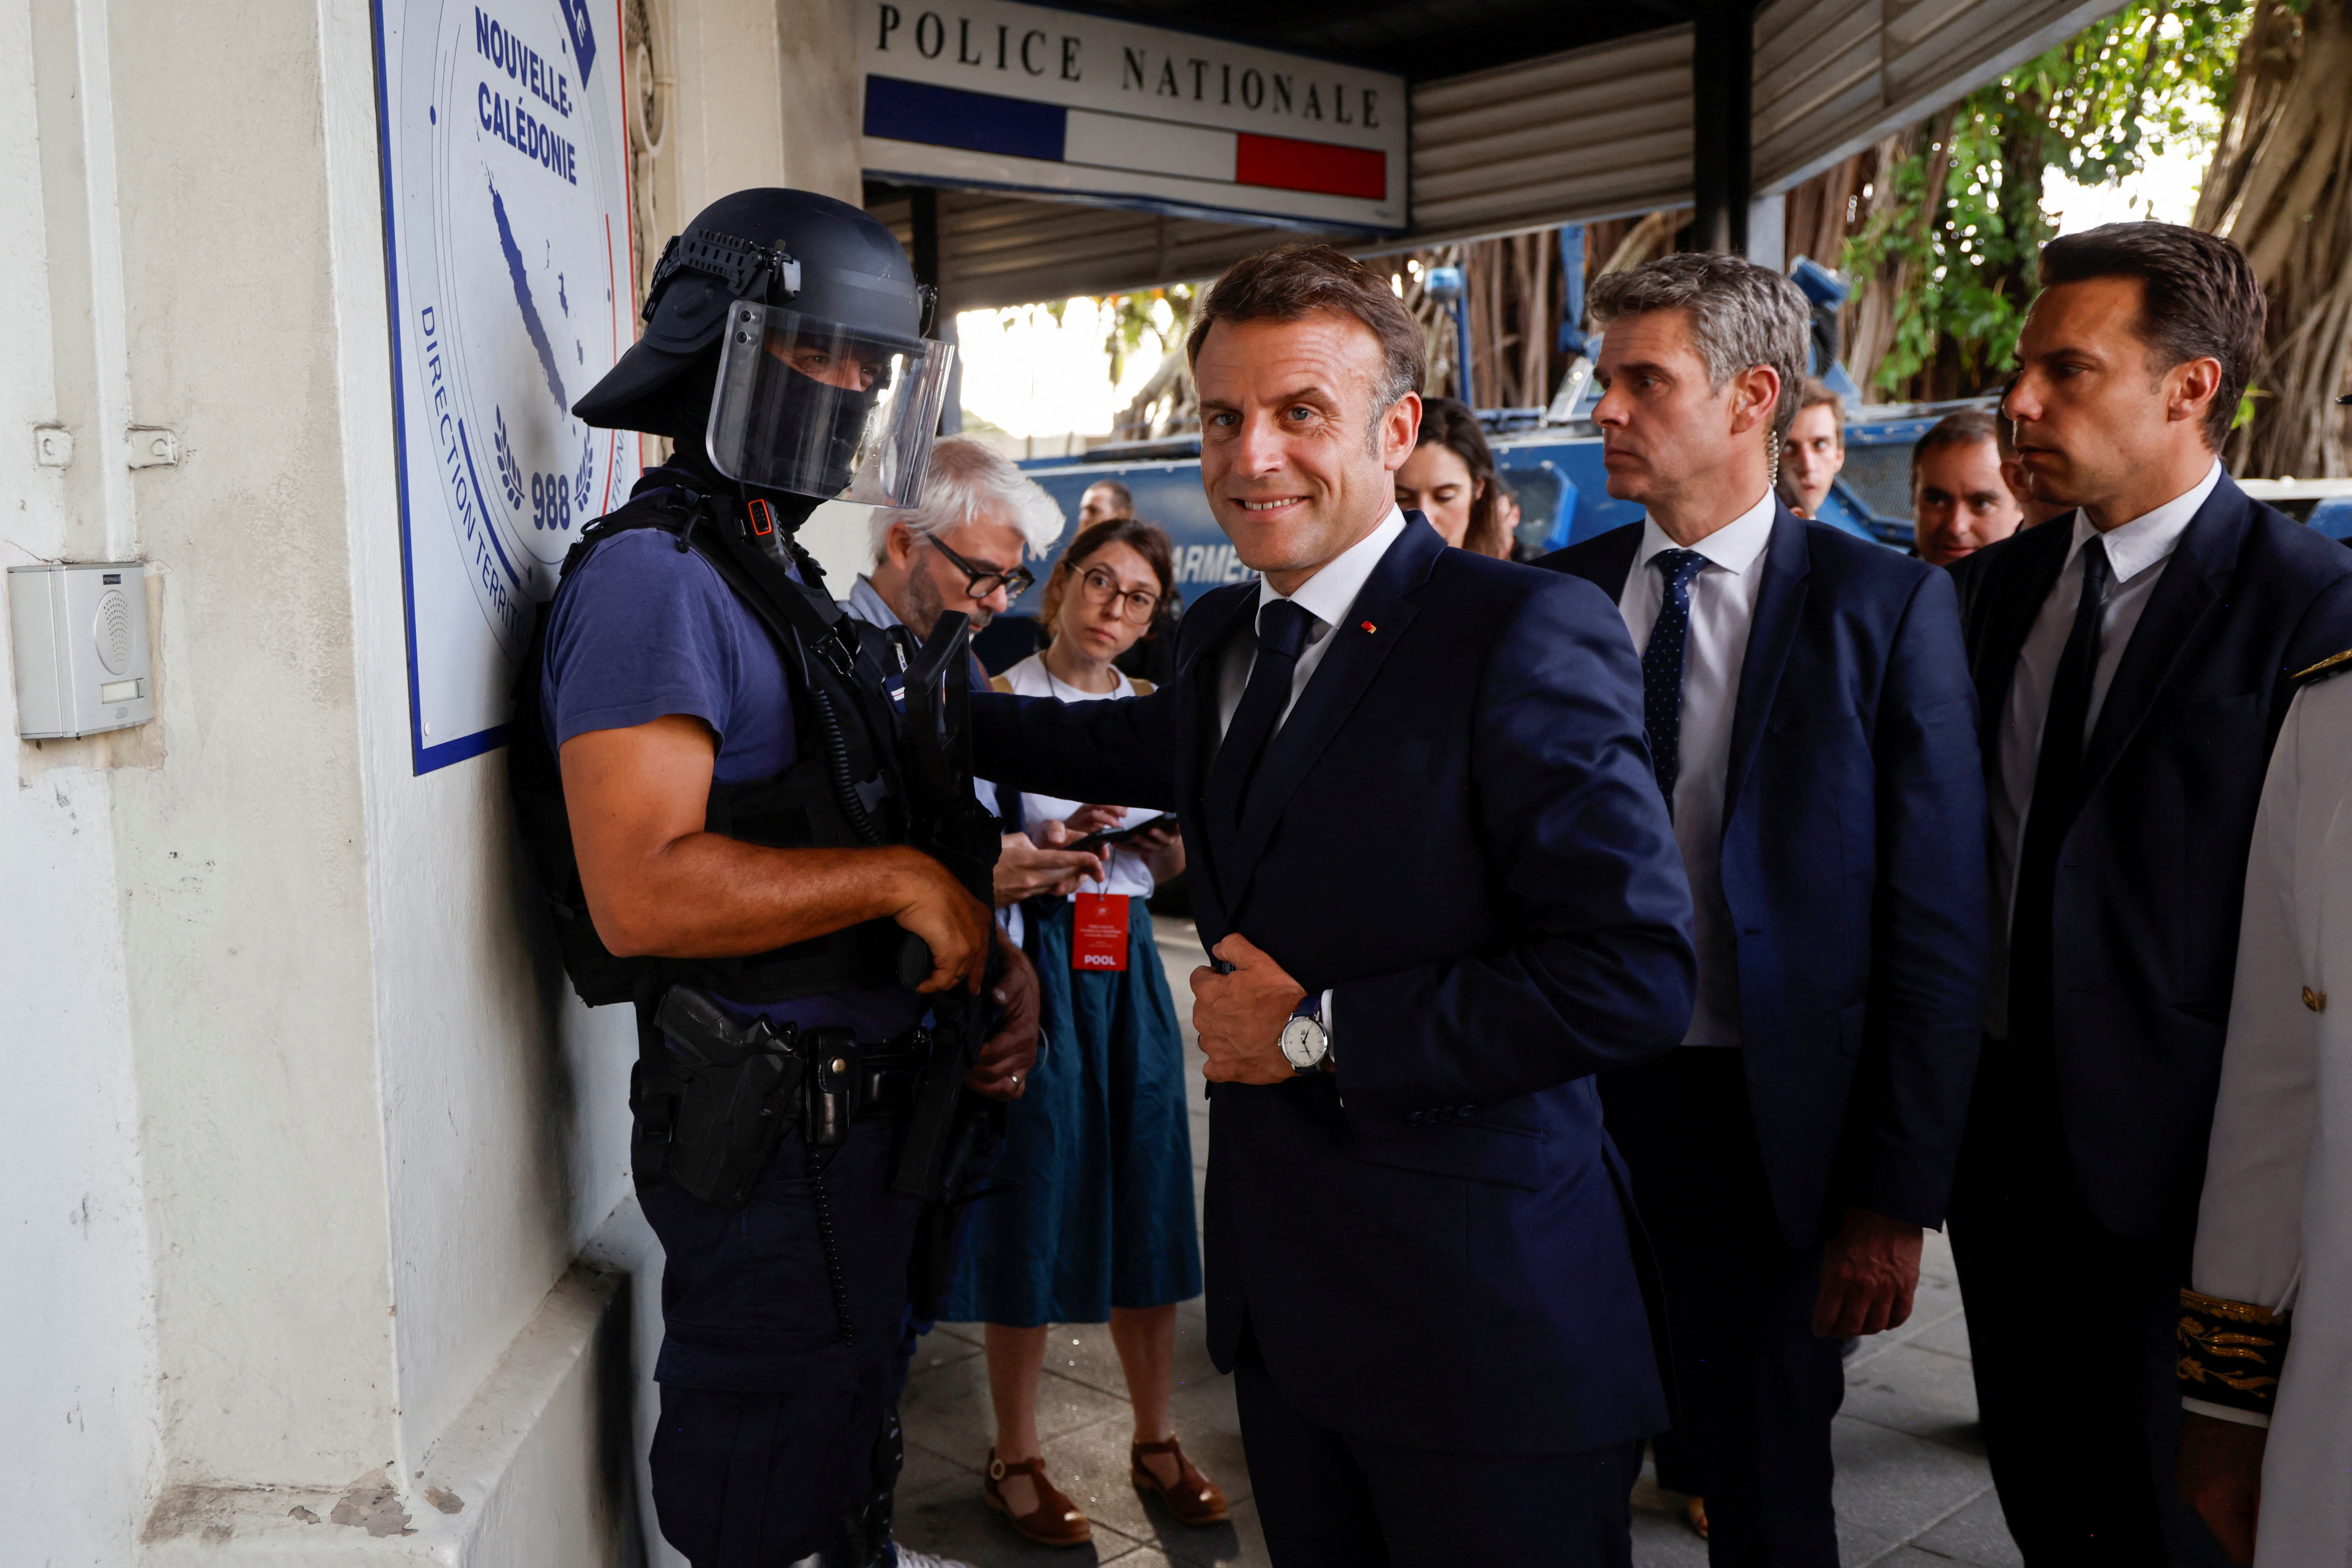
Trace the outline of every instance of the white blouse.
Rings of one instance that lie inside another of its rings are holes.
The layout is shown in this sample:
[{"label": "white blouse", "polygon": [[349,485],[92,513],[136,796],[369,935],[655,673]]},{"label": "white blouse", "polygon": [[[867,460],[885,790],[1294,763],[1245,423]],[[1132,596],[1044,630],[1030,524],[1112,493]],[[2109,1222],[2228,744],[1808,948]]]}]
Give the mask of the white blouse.
[{"label": "white blouse", "polygon": [[[1015,695],[1055,699],[1066,703],[1129,699],[1139,695],[1128,677],[1114,668],[1118,687],[1111,693],[1087,692],[1057,679],[1046,668],[1041,655],[1034,655],[1013,667],[1001,678]],[[1146,855],[1124,846],[1112,846],[1107,850],[1106,884],[1081,883],[1086,891],[1146,897],[1154,890],[1155,881]],[[1044,846],[1040,826],[1046,819],[1066,820],[1086,804],[1024,792],[1022,798],[1023,825],[1034,842]],[[1124,826],[1156,815],[1149,808],[1129,808],[1121,820]]]}]

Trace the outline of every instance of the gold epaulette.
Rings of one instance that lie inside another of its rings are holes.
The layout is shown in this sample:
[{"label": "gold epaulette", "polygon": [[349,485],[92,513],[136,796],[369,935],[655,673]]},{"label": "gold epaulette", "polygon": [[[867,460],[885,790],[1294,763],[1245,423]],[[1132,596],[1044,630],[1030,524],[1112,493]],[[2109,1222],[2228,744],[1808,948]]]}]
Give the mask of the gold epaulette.
[{"label": "gold epaulette", "polygon": [[2299,684],[2327,679],[2352,668],[2352,649],[2347,649],[2326,658],[2294,674],[2292,679]]},{"label": "gold epaulette", "polygon": [[2183,1288],[2180,1294],[2179,1385],[2184,1396],[2225,1407],[2266,1415],[2272,1411],[2289,1341],[2292,1313],[2276,1313],[2257,1305],[2217,1298]]}]

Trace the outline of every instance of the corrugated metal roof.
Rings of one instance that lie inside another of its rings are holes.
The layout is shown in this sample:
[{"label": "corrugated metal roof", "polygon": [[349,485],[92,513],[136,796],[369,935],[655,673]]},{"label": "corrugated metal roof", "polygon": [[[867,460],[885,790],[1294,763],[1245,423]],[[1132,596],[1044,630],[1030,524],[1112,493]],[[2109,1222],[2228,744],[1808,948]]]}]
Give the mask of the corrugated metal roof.
[{"label": "corrugated metal roof", "polygon": [[1952,100],[2114,10],[2113,0],[1772,0],[1756,16],[1752,128],[1754,184],[1758,192],[1783,190]]},{"label": "corrugated metal roof", "polygon": [[1423,242],[1492,234],[1678,205],[1689,201],[1692,175],[1692,29],[1685,25],[1413,88],[1411,205],[1413,233]]},{"label": "corrugated metal roof", "polygon": [[[1269,244],[1276,236],[1262,226],[1223,224],[997,193],[946,190],[938,196],[942,307],[961,310],[1132,290],[1213,275],[1233,260]],[[911,249],[912,229],[908,201],[902,195],[866,204]]]}]

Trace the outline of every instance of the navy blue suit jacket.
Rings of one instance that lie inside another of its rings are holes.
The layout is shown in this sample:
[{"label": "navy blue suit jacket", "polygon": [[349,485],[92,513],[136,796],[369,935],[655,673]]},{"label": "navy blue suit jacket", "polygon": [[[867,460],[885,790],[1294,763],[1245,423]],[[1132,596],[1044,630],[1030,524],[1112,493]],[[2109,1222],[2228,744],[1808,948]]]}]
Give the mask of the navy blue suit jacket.
[{"label": "navy blue suit jacket", "polygon": [[[2269,755],[2293,694],[2292,673],[2352,645],[2352,552],[2250,498],[2225,476],[2183,532],[2119,662],[2085,749],[2084,801],[2062,847],[2054,899],[2054,1049],[2063,1133],[2076,1179],[2097,1219],[2124,1237],[2150,1237],[2194,1223],[2232,984],[2247,855]],[[1997,770],[2000,728],[2019,653],[2070,551],[2073,512],[1983,550],[1955,566],[1982,719],[1986,767]]]},{"label": "navy blue suit jacket", "polygon": [[[1987,948],[1983,793],[1974,700],[1952,584],[1945,573],[1878,545],[1799,518],[1780,506],[1772,525],[1737,699],[1724,797],[1720,877],[1737,942],[1742,1062],[1776,1212],[1790,1246],[1810,1247],[1847,1205],[1934,1227],[1944,1220],[1979,1048]],[[1585,577],[1617,600],[1643,533],[1638,522],[1552,554],[1537,564]]]},{"label": "navy blue suit jacket", "polygon": [[1211,1352],[1230,1370],[1246,1323],[1286,1398],[1313,1420],[1351,1434],[1427,1449],[1570,1452],[1660,1430],[1666,1416],[1592,1074],[1671,1049],[1688,1025],[1693,981],[1686,881],[1645,753],[1635,660],[1614,608],[1589,586],[1449,548],[1416,512],[1372,574],[1261,765],[1238,837],[1211,831],[1200,810],[1205,770],[1218,741],[1216,677],[1229,638],[1251,625],[1258,584],[1236,584],[1204,595],[1181,623],[1174,681],[1133,701],[1076,705],[976,694],[971,707],[981,773],[1061,797],[1172,806],[1181,815],[1203,942],[1240,931],[1310,991],[1332,987],[1336,1072],[1275,1086],[1213,1085],[1206,1227]]}]

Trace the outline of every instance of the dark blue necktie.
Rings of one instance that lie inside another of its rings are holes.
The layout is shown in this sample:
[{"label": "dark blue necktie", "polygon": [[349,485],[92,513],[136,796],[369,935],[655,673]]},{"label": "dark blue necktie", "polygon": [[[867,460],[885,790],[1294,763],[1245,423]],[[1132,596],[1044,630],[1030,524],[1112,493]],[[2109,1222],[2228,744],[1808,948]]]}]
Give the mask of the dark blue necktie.
[{"label": "dark blue necktie", "polygon": [[1276,599],[1258,612],[1256,654],[1243,697],[1213,757],[1203,792],[1203,804],[1209,819],[1231,833],[1237,833],[1249,783],[1288,702],[1297,659],[1307,643],[1311,614],[1287,599]]},{"label": "dark blue necktie", "polygon": [[1685,658],[1689,628],[1689,584],[1707,564],[1707,558],[1694,550],[1675,549],[1658,552],[1650,563],[1664,574],[1664,599],[1643,657],[1645,726],[1655,774],[1671,816],[1679,770],[1680,710]]}]

